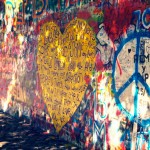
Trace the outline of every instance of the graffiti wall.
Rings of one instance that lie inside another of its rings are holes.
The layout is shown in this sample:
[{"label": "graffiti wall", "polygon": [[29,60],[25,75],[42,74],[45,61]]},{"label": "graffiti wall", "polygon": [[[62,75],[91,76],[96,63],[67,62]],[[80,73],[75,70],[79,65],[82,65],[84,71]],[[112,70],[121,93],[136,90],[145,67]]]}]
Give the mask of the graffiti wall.
[{"label": "graffiti wall", "polygon": [[0,109],[16,117],[25,117],[31,121],[31,124],[35,127],[41,128],[48,133],[56,134],[60,137],[77,145],[83,149],[96,150],[145,150],[150,149],[150,45],[150,1],[146,0],[0,0]]}]

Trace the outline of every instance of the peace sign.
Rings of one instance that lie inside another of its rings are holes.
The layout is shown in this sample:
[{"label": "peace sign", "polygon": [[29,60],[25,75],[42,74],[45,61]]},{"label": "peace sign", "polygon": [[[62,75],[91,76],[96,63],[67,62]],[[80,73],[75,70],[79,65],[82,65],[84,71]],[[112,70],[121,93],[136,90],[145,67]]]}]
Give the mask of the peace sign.
[{"label": "peace sign", "polygon": [[[150,60],[149,47],[144,47],[142,41],[150,40],[150,33],[148,32],[137,32],[131,34],[121,42],[117,49],[117,50],[114,55],[113,67],[111,68],[113,69],[112,74],[112,87],[114,94],[115,100],[118,107],[129,119],[131,121],[136,122],[143,126],[147,126],[150,122],[150,117],[149,119],[150,113],[149,107],[150,97],[150,79],[148,74],[150,70]],[[123,73],[120,77],[118,71],[117,72],[116,61],[118,59],[119,59],[123,72]],[[146,105],[143,105],[145,110],[142,110],[144,114],[145,115],[141,115],[140,103],[143,99],[145,100],[148,107],[144,107]],[[142,98],[143,95],[140,93],[140,89],[146,90],[145,91],[145,97]],[[144,72],[147,71],[147,73]]]}]

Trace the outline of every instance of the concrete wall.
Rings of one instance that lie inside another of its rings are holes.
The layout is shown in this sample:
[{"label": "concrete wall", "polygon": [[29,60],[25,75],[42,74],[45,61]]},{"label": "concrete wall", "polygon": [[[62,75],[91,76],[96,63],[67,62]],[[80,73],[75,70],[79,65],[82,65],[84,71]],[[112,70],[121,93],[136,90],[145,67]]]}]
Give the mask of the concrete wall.
[{"label": "concrete wall", "polygon": [[72,142],[85,149],[135,149],[142,150],[150,148],[149,126],[150,124],[150,77],[149,78],[150,67],[150,2],[145,0],[81,0],[28,0],[24,1],[20,0],[0,0],[0,109],[17,117],[27,116],[35,127],[39,127],[50,133],[57,134],[62,138]]}]

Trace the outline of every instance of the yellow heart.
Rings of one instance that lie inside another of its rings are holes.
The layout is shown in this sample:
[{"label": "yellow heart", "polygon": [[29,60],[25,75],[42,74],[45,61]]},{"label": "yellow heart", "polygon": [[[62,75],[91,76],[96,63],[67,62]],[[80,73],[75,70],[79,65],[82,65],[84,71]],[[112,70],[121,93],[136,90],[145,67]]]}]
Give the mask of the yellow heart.
[{"label": "yellow heart", "polygon": [[63,34],[60,31],[58,26],[53,22],[49,22],[44,24],[41,28],[38,40],[38,48],[37,57],[38,71],[40,79],[42,90],[42,95],[48,109],[48,111],[51,117],[57,132],[59,132],[63,126],[67,123],[74,113],[82,100],[85,91],[87,87],[84,78],[88,74],[90,77],[92,69],[94,68],[95,56],[96,39],[95,38],[94,33],[88,24],[84,20],[80,19],[75,19],[70,22],[66,28]]}]

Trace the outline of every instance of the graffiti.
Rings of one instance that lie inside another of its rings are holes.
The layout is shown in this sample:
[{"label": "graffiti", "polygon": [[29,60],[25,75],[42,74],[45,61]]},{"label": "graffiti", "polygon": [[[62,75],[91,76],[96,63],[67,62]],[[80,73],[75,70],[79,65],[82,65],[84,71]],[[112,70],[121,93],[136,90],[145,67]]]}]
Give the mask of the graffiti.
[{"label": "graffiti", "polygon": [[[137,111],[138,103],[137,105],[138,98],[136,92],[137,94],[138,90],[136,87],[137,87],[138,87],[138,82],[140,82],[144,87],[148,94],[149,96],[149,88],[145,81],[143,81],[143,78],[138,72],[138,65],[141,61],[141,59],[136,58],[134,54],[134,56],[131,56],[131,52],[130,51],[131,60],[134,60],[134,63],[132,63],[130,63],[130,68],[132,68],[131,70],[132,71],[128,71],[128,76],[129,78],[127,82],[123,83],[122,87],[116,91],[117,95],[116,102],[120,108],[122,107],[119,101],[119,97],[122,93],[131,83],[135,81],[136,86],[134,87],[137,89],[135,89],[135,93],[134,98],[135,102],[134,106],[135,105],[134,115],[137,116]],[[129,35],[128,38],[123,41],[124,44],[125,44],[133,40],[134,39],[135,39],[138,44],[137,43],[137,48],[136,46],[135,49],[133,53],[133,54],[136,53],[136,56],[140,57],[139,56],[139,55],[142,56],[138,53],[140,53],[140,40],[142,37],[148,37],[149,39],[149,34],[147,32],[143,33],[139,33],[141,32],[137,33],[137,34],[135,33],[132,37],[132,39]],[[117,55],[116,53],[114,60],[119,54],[121,57],[121,53],[120,55],[119,53],[123,47],[124,45],[120,44],[119,50],[117,51]],[[146,76],[144,78],[145,79],[149,78],[148,77],[147,73]],[[135,69],[135,73],[134,70],[132,70],[134,67]],[[114,81],[113,79],[113,85],[114,83],[115,79]],[[115,66],[113,66],[114,68],[115,70]],[[128,70],[129,70],[129,68],[128,66]],[[126,57],[124,54],[123,55]],[[132,64],[132,67],[131,66],[131,64]],[[116,81],[118,82],[117,79]],[[116,89],[115,86],[114,88]],[[130,73],[131,73],[130,75],[129,73]],[[133,74],[132,76],[132,72]]]},{"label": "graffiti", "polygon": [[[108,149],[109,148],[108,141],[109,141],[107,137],[108,127],[109,122],[107,116],[108,118],[108,104],[112,101],[110,88],[111,84],[111,76],[107,75],[108,72],[103,71],[102,73],[98,72],[99,73],[95,76],[96,78],[96,84],[97,82],[95,98],[94,103],[94,129],[93,133],[94,143],[96,144],[96,148],[104,149]],[[106,97],[107,94],[107,99]]]},{"label": "graffiti", "polygon": [[97,38],[99,42],[98,41],[97,48],[100,52],[97,53],[98,60],[97,58],[96,63],[98,63],[98,65],[96,65],[97,71],[99,71],[98,67],[99,68],[101,66],[100,63],[102,63],[103,68],[106,69],[106,70],[111,68],[113,53],[114,50],[112,41],[111,40],[108,36],[104,29],[104,25],[102,23],[99,27],[99,31],[97,35]]},{"label": "graffiti", "polygon": [[[145,41],[149,40],[150,36],[148,31],[143,29],[144,26],[147,30],[147,26],[144,25],[143,19],[141,20],[140,16],[144,16],[145,15],[141,15],[141,11],[139,10],[134,12],[134,15],[139,15],[138,20],[136,24],[136,32],[132,29],[132,33],[127,35],[127,38],[123,38],[118,47],[117,51],[116,51],[114,56],[113,71],[113,76],[112,74],[113,80],[112,80],[113,85],[112,87],[115,94],[115,100],[118,107],[128,118],[131,121],[135,122],[133,127],[132,142],[132,148],[135,147],[136,139],[134,134],[136,134],[137,130],[137,123],[143,127],[146,127],[149,123],[149,118],[146,113],[150,114],[149,113],[149,111],[147,107],[149,104],[148,100],[149,98],[150,93],[149,88],[149,76],[148,72],[149,60],[149,53],[146,52],[145,47]],[[123,71],[123,79],[122,79],[118,76],[118,72],[115,76],[114,74],[119,71],[116,68],[116,59],[119,58],[119,60],[121,67]],[[146,9],[143,14],[149,11],[145,11],[148,9]],[[142,20],[143,27],[141,26],[141,22]],[[145,112],[141,112],[144,108]],[[125,97],[126,93],[129,96]],[[125,66],[126,63],[126,68]],[[131,94],[128,93],[130,92]]]},{"label": "graffiti", "polygon": [[77,142],[81,147],[85,147],[90,149],[94,146],[91,144],[92,140],[92,135],[94,116],[93,117],[94,112],[93,108],[94,100],[94,92],[90,84],[89,85],[85,93],[84,99],[82,101],[74,115],[71,117],[69,122],[64,126],[60,132],[60,135],[64,138],[69,141]]},{"label": "graffiti", "polygon": [[8,33],[12,31],[13,27],[14,27],[16,26],[17,14],[19,12],[19,8],[21,1],[22,0],[16,1],[6,0],[5,5],[5,14],[4,18],[6,27],[5,39],[6,41],[7,35]]},{"label": "graffiti", "polygon": [[150,68],[150,32],[150,12],[148,0],[132,0],[128,1],[122,0],[81,0],[18,0],[0,0],[0,109],[8,112],[16,117],[26,116],[34,127],[41,128],[48,133],[56,134],[63,138],[76,144],[83,149],[95,149],[99,150],[116,149],[120,149],[124,150],[133,148],[137,149],[149,149],[150,145],[150,132],[149,128],[150,104],[150,74],[149,76]]},{"label": "graffiti", "polygon": [[4,18],[3,20],[4,16],[3,18],[5,10],[5,6],[3,2],[1,0],[0,2],[0,29],[2,29],[4,24]]},{"label": "graffiti", "polygon": [[[26,0],[25,2],[20,4],[19,7],[19,11],[17,15],[17,24],[25,24],[25,22],[28,22],[29,24],[35,19],[39,18],[48,14],[52,14],[52,11],[55,14],[54,17],[60,14],[61,12],[63,18],[58,20],[62,22],[61,24],[65,24],[63,23],[67,21],[68,20],[64,18],[70,17],[69,18],[73,16],[67,14],[69,14],[69,9],[73,7],[75,10],[77,6],[80,7],[83,5],[87,4],[91,2],[91,0],[85,1],[67,0],[69,1],[63,0],[65,1],[42,0],[34,0],[30,1]],[[72,10],[71,12],[72,14],[74,10]],[[66,11],[68,13],[63,13]],[[55,13],[56,12],[58,13]]]},{"label": "graffiti", "polygon": [[140,27],[141,29],[140,25],[140,21],[142,20],[142,24],[145,29],[149,29],[150,25],[148,17],[146,17],[150,14],[150,10],[148,7],[147,10],[146,8],[142,14],[140,10],[138,10],[134,11],[134,14],[138,16],[137,22],[136,25],[137,28],[136,28],[139,33],[139,31]]},{"label": "graffiti", "polygon": [[148,17],[145,16],[150,15],[150,8],[149,8],[145,10],[144,11],[142,15],[142,20],[143,26],[147,29],[149,29],[150,25],[150,21]]},{"label": "graffiti", "polygon": [[28,72],[33,71],[34,70],[35,56],[37,45],[37,41],[36,37],[34,37],[35,32],[34,34],[34,32],[32,33],[31,34],[27,36],[28,42],[29,43],[24,42],[24,46],[25,48],[23,55],[23,56],[26,61],[26,67]]},{"label": "graffiti", "polygon": [[[104,17],[105,30],[107,33],[109,37],[113,42],[119,38],[121,36],[126,33],[125,31],[127,30],[129,26],[132,19],[132,13],[137,10],[138,7],[142,12],[146,7],[146,5],[141,3],[138,2],[140,1],[135,2],[123,1],[124,2],[120,2],[117,7],[112,7],[114,6],[108,7],[106,7]],[[133,17],[137,25],[139,17],[138,16],[138,20],[136,17]],[[125,19],[121,16],[123,16],[127,19]],[[139,12],[135,13],[137,14],[138,13],[139,15]],[[129,8],[131,9],[128,9]]]},{"label": "graffiti", "polygon": [[[1,80],[0,84],[1,82],[0,86],[1,92],[0,96],[1,98],[6,97],[7,89],[8,91],[8,86],[10,81],[6,80],[5,78],[1,78]],[[4,77],[5,77],[5,76],[4,75]]]},{"label": "graffiti", "polygon": [[[39,0],[41,1],[35,0],[35,3],[37,4],[36,7],[37,10],[38,6],[42,8],[41,9],[40,10],[44,9],[50,11],[56,12],[59,11],[63,11],[71,9],[73,7],[80,7],[93,1],[89,0],[83,1],[79,0],[78,1],[76,0],[63,0],[61,1],[57,0],[59,1],[49,0]],[[42,7],[41,6],[40,4],[42,4]]]},{"label": "graffiti", "polygon": [[6,55],[7,56],[0,56],[0,72],[6,74],[12,73],[14,71],[13,68],[14,70],[13,66],[15,65],[15,60],[13,58]]},{"label": "graffiti", "polygon": [[1,93],[0,96],[1,94],[0,98],[1,97],[5,98],[7,94],[8,88],[8,86],[12,78],[13,72],[14,74],[15,69],[14,67],[16,63],[15,64],[15,59],[9,56],[10,55],[5,55],[1,54],[0,57],[0,76],[1,80],[0,85],[1,89]]},{"label": "graffiti", "polygon": [[[86,87],[84,79],[84,75],[90,75],[90,73],[94,67],[93,61],[94,57],[95,45],[95,40],[92,32],[88,25],[83,21],[78,19],[71,21],[64,34],[62,36],[57,26],[52,22],[45,24],[41,29],[40,37],[39,41],[37,59],[38,66],[38,70],[40,75],[41,86],[43,91],[43,95],[44,99],[47,104],[50,113],[53,119],[56,128],[59,131],[63,125],[67,122],[74,112],[82,99]],[[46,92],[51,91],[51,96]],[[49,45],[52,41],[54,45]],[[85,49],[87,45],[90,49]],[[48,76],[47,72],[51,73]],[[50,30],[51,27],[54,30]],[[59,120],[63,121],[59,123]],[[53,86],[56,87],[58,88],[53,88]],[[60,126],[56,126],[58,124]],[[61,119],[64,118],[64,120]],[[57,119],[57,123],[56,122]]]}]

